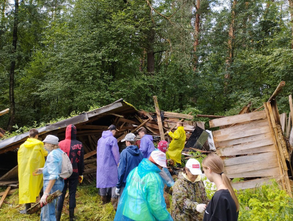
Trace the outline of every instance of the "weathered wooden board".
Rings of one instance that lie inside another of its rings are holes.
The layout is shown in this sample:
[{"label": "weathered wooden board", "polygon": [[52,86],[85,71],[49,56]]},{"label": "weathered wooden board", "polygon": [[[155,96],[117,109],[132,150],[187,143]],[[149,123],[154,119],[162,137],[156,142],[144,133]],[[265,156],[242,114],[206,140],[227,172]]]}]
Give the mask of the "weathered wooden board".
[{"label": "weathered wooden board", "polygon": [[273,157],[269,159],[263,159],[262,161],[258,161],[250,163],[239,164],[231,166],[226,166],[225,168],[226,174],[244,173],[246,172],[262,170],[267,169],[278,167],[277,157]]},{"label": "weathered wooden board", "polygon": [[216,151],[219,156],[233,156],[238,155],[253,154],[269,152],[273,152],[276,151],[274,145],[270,145],[268,146],[256,147],[244,149],[245,148],[239,148],[236,146],[231,147],[227,148],[221,148]]},{"label": "weathered wooden board", "polygon": [[248,122],[256,120],[264,119],[266,118],[266,114],[265,111],[260,111],[256,112],[253,112],[245,114],[238,115],[221,118],[212,120],[209,123],[211,128],[215,127],[226,126],[228,125],[241,123]]},{"label": "weathered wooden board", "polygon": [[11,186],[7,187],[7,188],[0,201],[0,209],[2,205],[10,190],[11,190]]},{"label": "weathered wooden board", "polygon": [[193,120],[194,117],[193,116],[189,114],[185,114],[170,112],[164,112],[164,117],[171,118],[182,118],[186,119]]},{"label": "weathered wooden board", "polygon": [[267,151],[269,152],[271,151],[275,151],[275,149],[273,145],[274,144],[272,140],[270,139],[266,139],[262,140],[259,140],[251,142],[243,143],[236,145],[231,146],[223,148],[217,148],[218,153],[222,156],[228,156],[245,154],[252,153],[256,153],[258,152],[257,148],[262,148],[261,152],[263,152],[263,150],[268,149]]},{"label": "weathered wooden board", "polygon": [[9,171],[0,178],[0,181],[6,180],[5,181],[13,180],[17,180],[18,178],[18,165],[17,165]]},{"label": "weathered wooden board", "polygon": [[267,133],[259,134],[247,137],[240,138],[226,141],[226,140],[215,142],[215,144],[216,148],[229,147],[235,145],[241,144],[258,141],[261,140],[269,140],[273,142],[273,140],[271,132]]},{"label": "weathered wooden board", "polygon": [[279,167],[275,167],[275,168],[260,170],[247,172],[241,173],[226,174],[230,178],[242,178],[251,177],[249,178],[258,177],[278,177],[280,176]]},{"label": "weathered wooden board", "polygon": [[264,153],[252,155],[237,157],[232,158],[224,159],[224,164],[226,167],[229,166],[238,165],[248,163],[252,163],[261,161],[265,161],[269,160],[274,159],[277,157],[275,152],[267,152],[269,153]]},{"label": "weathered wooden board", "polygon": [[259,127],[257,123],[254,127],[251,127],[251,128],[244,131],[240,131],[236,130],[237,131],[232,132],[229,134],[214,136],[214,139],[216,142],[223,141],[231,140],[240,138],[252,136],[254,135],[266,133],[270,132],[270,129],[268,124],[264,124],[260,126]]},{"label": "weathered wooden board", "polygon": [[287,114],[285,113],[281,114],[280,115],[280,120],[281,126],[283,133],[285,132],[285,128],[286,124]]},{"label": "weathered wooden board", "polygon": [[255,179],[247,181],[238,182],[236,183],[232,183],[233,188],[237,190],[244,189],[249,189],[253,188],[258,187],[265,184],[271,184],[271,182],[273,178],[263,178],[259,179]]},{"label": "weathered wooden board", "polygon": [[215,137],[227,135],[238,133],[242,134],[248,130],[252,129],[253,128],[261,128],[267,126],[268,128],[269,124],[266,118],[262,120],[254,121],[242,124],[240,124],[233,126],[227,128],[221,129],[218,130],[213,132],[213,136]]}]

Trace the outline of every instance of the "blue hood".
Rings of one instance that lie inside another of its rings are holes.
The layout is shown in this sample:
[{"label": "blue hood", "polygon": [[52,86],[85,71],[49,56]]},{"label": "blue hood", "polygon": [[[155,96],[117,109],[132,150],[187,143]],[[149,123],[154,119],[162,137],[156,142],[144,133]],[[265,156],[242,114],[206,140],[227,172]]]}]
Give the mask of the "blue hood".
[{"label": "blue hood", "polygon": [[141,178],[145,176],[147,174],[151,172],[159,173],[162,171],[157,166],[147,159],[145,157],[140,163],[138,166],[138,171],[137,171],[138,173]]},{"label": "blue hood", "polygon": [[136,145],[130,145],[132,146],[128,146],[126,149],[131,155],[135,155],[135,156],[140,154],[140,151]]},{"label": "blue hood", "polygon": [[103,131],[102,136],[103,138],[107,138],[108,137],[113,136],[112,132],[109,130],[105,131]]}]

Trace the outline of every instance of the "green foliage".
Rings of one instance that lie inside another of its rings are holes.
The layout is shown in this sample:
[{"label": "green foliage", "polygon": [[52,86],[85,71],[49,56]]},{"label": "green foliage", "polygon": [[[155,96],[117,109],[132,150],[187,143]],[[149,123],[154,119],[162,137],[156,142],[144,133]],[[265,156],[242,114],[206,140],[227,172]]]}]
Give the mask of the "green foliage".
[{"label": "green foliage", "polygon": [[283,190],[281,190],[276,182],[271,185],[264,185],[258,188],[253,189],[249,189],[241,191],[238,191],[237,196],[240,203],[239,221],[253,220],[260,221],[266,220],[267,221],[287,221],[292,220],[293,216],[293,199],[289,197],[287,193]]}]

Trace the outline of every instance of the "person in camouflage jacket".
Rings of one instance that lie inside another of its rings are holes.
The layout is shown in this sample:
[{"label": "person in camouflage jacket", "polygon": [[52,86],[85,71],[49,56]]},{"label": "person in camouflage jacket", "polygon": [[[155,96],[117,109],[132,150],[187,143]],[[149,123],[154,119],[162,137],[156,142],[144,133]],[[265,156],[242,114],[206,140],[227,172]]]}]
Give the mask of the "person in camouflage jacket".
[{"label": "person in camouflage jacket", "polygon": [[198,221],[203,219],[203,213],[209,200],[206,195],[205,188],[200,176],[202,173],[200,168],[200,164],[196,159],[191,159],[187,161],[185,168],[184,167],[185,172],[179,174],[179,176],[173,187],[172,202],[172,209],[171,214],[173,219],[177,221]]}]

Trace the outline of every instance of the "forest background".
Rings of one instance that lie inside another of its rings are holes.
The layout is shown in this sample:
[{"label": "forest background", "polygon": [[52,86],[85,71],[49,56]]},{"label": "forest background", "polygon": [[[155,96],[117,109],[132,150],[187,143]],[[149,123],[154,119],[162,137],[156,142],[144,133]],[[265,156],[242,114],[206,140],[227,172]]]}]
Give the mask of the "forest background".
[{"label": "forest background", "polygon": [[251,100],[255,109],[270,97],[280,80],[286,81],[286,85],[278,101],[280,112],[288,112],[288,95],[293,91],[293,38],[292,34],[293,18],[293,0],[277,0],[273,1],[263,0],[220,0],[216,1],[208,0],[0,0],[0,110],[10,107],[10,113],[0,117],[0,127],[11,130],[24,126],[38,126],[43,122],[47,122],[108,104],[122,97],[140,109],[153,110],[152,95],[158,95],[161,110],[188,112],[192,109],[197,113],[223,115],[230,115],[238,112]]}]

